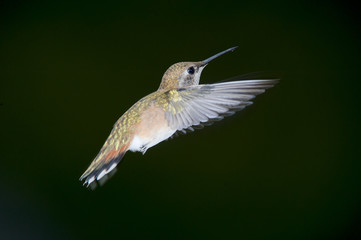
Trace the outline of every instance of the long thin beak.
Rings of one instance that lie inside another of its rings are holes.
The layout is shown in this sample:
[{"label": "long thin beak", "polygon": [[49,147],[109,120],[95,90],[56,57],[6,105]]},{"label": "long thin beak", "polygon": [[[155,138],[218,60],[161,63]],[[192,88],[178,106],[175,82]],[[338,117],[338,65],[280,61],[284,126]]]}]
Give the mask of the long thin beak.
[{"label": "long thin beak", "polygon": [[213,57],[207,58],[208,59],[202,61],[202,65],[200,66],[204,66],[206,65],[211,61],[220,56],[228,52],[230,52],[236,49],[239,46],[235,46],[235,47],[230,48],[219,53],[212,56]]}]

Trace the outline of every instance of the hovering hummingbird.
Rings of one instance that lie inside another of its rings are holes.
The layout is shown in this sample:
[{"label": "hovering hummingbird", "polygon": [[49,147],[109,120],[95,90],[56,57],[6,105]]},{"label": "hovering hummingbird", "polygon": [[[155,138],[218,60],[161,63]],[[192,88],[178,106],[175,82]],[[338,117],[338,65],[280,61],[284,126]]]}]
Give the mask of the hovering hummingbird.
[{"label": "hovering hummingbird", "polygon": [[115,124],[108,138],[98,154],[88,168],[80,178],[81,181],[85,179],[84,185],[88,186],[92,183],[101,179],[115,168],[127,151],[138,151],[144,154],[148,149],[161,142],[180,132],[192,131],[197,128],[201,128],[211,122],[220,120],[252,104],[251,100],[257,95],[262,93],[267,89],[274,86],[279,81],[274,79],[268,80],[250,80],[234,81],[211,84],[199,84],[201,72],[209,62],[220,56],[237,48],[233,47],[219,53],[205,60],[197,62],[180,62],[173,65],[165,72],[158,90],[146,96],[138,101],[128,110],[120,118]]}]

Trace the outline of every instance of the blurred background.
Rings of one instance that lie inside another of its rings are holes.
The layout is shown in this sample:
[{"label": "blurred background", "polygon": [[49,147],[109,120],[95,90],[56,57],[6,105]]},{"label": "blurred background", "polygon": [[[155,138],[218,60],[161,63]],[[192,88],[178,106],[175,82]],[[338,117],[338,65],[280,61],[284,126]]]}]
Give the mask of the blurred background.
[{"label": "blurred background", "polygon": [[[278,3],[257,1],[217,1],[146,2],[96,1],[0,1],[0,171],[0,239],[361,239],[361,205],[360,116],[359,96],[360,78],[360,33],[358,13],[353,5],[332,1],[282,1]],[[260,71],[280,72],[282,79],[278,85],[255,99],[254,105],[230,118],[199,131],[164,142],[148,150],[144,156],[139,153],[128,153],[112,179],[94,191],[85,188],[78,179],[98,152],[117,119],[135,102],[158,88],[163,72],[174,63],[187,60],[198,61],[233,46],[240,46],[237,50],[214,61],[203,71],[201,83],[212,83],[237,75]]]}]

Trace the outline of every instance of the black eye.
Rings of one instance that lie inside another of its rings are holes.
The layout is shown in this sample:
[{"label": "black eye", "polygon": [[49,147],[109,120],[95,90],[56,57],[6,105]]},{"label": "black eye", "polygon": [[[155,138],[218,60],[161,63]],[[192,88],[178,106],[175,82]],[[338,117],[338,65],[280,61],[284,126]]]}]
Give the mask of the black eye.
[{"label": "black eye", "polygon": [[187,72],[192,75],[196,72],[195,71],[194,67],[191,67],[187,69]]}]

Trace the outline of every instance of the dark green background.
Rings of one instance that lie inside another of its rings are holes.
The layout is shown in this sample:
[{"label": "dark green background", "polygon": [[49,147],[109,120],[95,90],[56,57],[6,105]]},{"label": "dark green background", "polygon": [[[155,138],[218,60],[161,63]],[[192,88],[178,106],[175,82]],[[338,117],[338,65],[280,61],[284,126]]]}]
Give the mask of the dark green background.
[{"label": "dark green background", "polygon": [[[153,2],[125,3],[93,1],[71,2],[7,1],[0,4],[0,115],[1,127],[0,150],[0,239],[353,239],[359,237],[361,213],[360,108],[358,100],[360,81],[360,31],[353,6],[328,1],[316,3],[293,1],[279,3],[254,1],[248,2],[209,1]],[[279,85],[256,98],[254,105],[232,117],[203,130],[162,143],[151,149],[143,156],[138,153],[127,153],[115,176],[101,188],[91,191],[83,187],[78,179],[101,147],[116,120],[137,100],[158,88],[163,73],[173,63],[186,60],[201,60],[237,44],[239,48],[209,64],[203,73],[201,83],[213,83],[232,76],[258,71],[277,71],[283,76]]]}]

